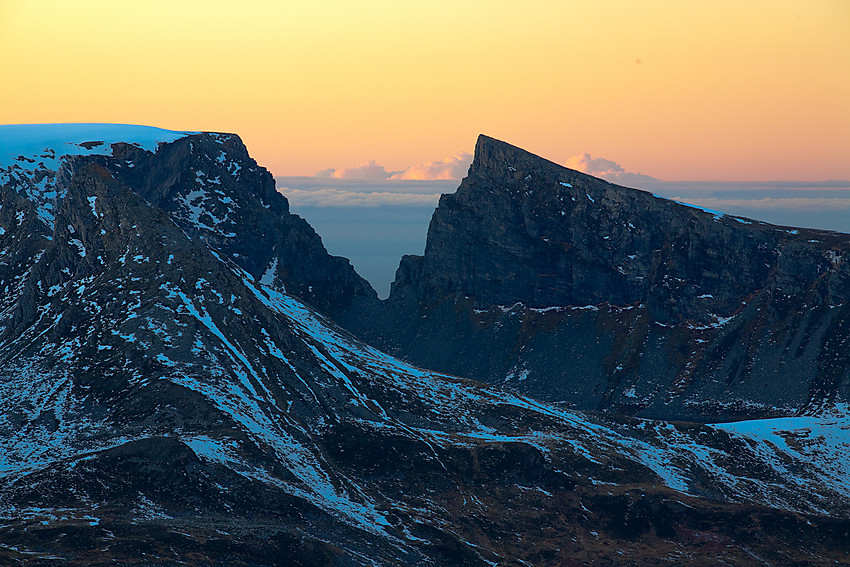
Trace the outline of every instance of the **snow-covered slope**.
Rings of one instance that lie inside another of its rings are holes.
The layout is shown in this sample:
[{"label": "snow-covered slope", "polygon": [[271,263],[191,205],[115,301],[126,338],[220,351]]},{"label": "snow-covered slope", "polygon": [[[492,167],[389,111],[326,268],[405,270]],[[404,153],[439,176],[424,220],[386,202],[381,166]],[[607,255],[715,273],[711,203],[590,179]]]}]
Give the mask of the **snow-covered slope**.
[{"label": "snow-covered slope", "polygon": [[[563,564],[592,558],[641,562],[647,551],[686,563],[717,555],[739,564],[777,551],[774,538],[793,537],[805,542],[806,557],[831,562],[848,548],[819,538],[850,530],[850,487],[845,456],[850,448],[850,422],[845,411],[828,417],[712,426],[614,418],[568,410],[480,384],[416,368],[357,341],[289,291],[284,280],[298,254],[249,265],[248,256],[227,248],[235,237],[187,222],[183,201],[198,173],[219,162],[216,189],[198,207],[229,206],[231,219],[241,219],[253,200],[278,207],[245,173],[256,167],[238,145],[209,133],[147,149],[116,146],[114,153],[68,159],[57,168],[52,229],[34,211],[43,203],[14,180],[0,186],[0,289],[5,289],[0,317],[0,560],[42,563],[55,556],[84,565],[143,559],[151,563],[223,564],[241,562],[256,565]],[[170,172],[183,172],[186,184],[158,182]],[[236,226],[250,240],[257,225]],[[195,152],[175,153],[190,141]],[[706,536],[724,545],[705,548]]]},{"label": "snow-covered slope", "polygon": [[191,133],[179,132],[145,126],[114,124],[97,124],[61,123],[57,124],[38,124],[0,125],[0,184],[14,184],[36,205],[37,214],[44,222],[52,226],[55,202],[63,196],[57,193],[55,175],[66,156],[112,155],[112,144],[126,142],[148,151],[155,151],[160,143],[172,142]]},{"label": "snow-covered slope", "polygon": [[16,165],[26,168],[26,164],[43,161],[48,168],[55,170],[59,159],[65,155],[111,155],[111,144],[122,142],[130,143],[148,151],[155,151],[160,143],[168,143],[195,132],[165,130],[149,126],[95,123],[56,123],[54,124],[26,124],[0,125],[0,167],[5,168]]}]

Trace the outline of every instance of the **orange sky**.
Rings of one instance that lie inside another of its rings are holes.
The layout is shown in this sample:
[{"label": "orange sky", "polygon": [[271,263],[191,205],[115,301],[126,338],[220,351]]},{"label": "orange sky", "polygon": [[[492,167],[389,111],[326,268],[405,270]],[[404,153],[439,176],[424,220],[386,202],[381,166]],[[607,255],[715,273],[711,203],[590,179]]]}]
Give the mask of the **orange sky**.
[{"label": "orange sky", "polygon": [[165,128],[238,132],[258,161],[278,175],[309,175],[326,168],[346,168],[371,159],[393,171],[472,149],[477,133],[493,135],[559,162],[583,152],[617,161],[628,170],[666,179],[850,179],[850,2],[843,0],[687,1],[400,1],[214,0],[80,1],[0,0],[0,123],[55,122],[112,122],[146,124]]}]

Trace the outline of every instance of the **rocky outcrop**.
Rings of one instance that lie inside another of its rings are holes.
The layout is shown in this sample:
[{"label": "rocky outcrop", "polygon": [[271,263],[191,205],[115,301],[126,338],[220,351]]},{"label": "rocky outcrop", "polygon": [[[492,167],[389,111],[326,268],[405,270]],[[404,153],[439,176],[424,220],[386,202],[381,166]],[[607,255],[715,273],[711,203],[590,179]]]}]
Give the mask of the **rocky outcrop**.
[{"label": "rocky outcrop", "polygon": [[580,407],[671,419],[714,420],[793,413],[848,397],[850,389],[850,236],[831,232],[783,227],[708,211],[609,183],[560,166],[505,143],[481,135],[470,171],[455,194],[443,195],[430,223],[424,256],[407,256],[401,261],[390,297],[374,319],[344,318],[345,325],[361,337],[419,365],[511,387],[531,395]]},{"label": "rocky outcrop", "polygon": [[128,144],[116,144],[113,159],[102,158],[115,165],[111,168],[122,181],[135,188],[143,198],[172,215],[187,234],[202,239],[257,278],[276,285],[322,311],[332,315],[359,302],[368,303],[377,299],[377,295],[368,283],[356,273],[347,259],[329,255],[312,227],[302,218],[291,213],[286,198],[276,191],[272,175],[253,160],[239,137],[232,134],[208,134],[190,135],[163,146],[154,154]]}]

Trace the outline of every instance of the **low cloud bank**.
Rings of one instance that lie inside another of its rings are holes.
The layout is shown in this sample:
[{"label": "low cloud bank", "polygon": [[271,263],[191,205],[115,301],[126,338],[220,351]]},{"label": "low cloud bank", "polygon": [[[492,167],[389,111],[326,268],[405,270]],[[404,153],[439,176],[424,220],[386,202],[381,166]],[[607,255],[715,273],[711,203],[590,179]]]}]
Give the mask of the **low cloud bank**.
[{"label": "low cloud bank", "polygon": [[439,200],[440,192],[423,194],[380,191],[362,192],[357,192],[339,188],[298,189],[283,186],[277,189],[285,195],[293,207],[373,207],[402,206],[435,208]]},{"label": "low cloud bank", "polygon": [[441,194],[454,192],[459,184],[457,180],[428,180],[420,181],[379,179],[381,180],[302,177],[276,177],[278,191],[285,195],[293,208],[304,207],[419,207],[430,211],[435,208]]}]

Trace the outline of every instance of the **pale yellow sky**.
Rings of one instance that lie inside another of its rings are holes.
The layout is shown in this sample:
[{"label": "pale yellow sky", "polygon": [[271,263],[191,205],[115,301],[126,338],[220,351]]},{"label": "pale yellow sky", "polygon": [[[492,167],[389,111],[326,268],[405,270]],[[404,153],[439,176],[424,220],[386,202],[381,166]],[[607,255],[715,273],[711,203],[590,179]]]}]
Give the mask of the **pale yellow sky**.
[{"label": "pale yellow sky", "polygon": [[55,122],[121,122],[180,129],[232,131],[241,135],[257,160],[278,175],[309,175],[327,167],[344,168],[372,159],[392,171],[472,149],[477,133],[487,133],[560,162],[582,152],[615,160],[628,170],[666,179],[850,179],[850,0],[690,1],[400,1],[128,1],[0,0],[0,123]]}]

